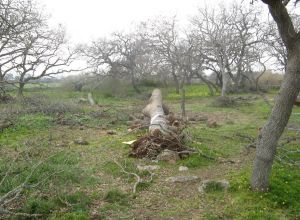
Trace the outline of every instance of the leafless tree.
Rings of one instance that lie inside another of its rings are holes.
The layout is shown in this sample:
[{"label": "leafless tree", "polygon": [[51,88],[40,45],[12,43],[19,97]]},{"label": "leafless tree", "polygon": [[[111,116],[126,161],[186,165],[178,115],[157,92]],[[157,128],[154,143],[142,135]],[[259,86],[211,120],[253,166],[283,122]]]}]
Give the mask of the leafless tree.
[{"label": "leafless tree", "polygon": [[[264,30],[268,39],[265,42],[268,55],[274,59],[273,65],[275,66],[281,71],[286,71],[288,57],[287,56],[287,50],[280,36],[276,27],[276,23],[273,21],[268,21],[265,26],[265,30]],[[299,30],[300,26],[300,21],[299,17],[295,14],[291,14],[291,18],[294,24],[296,30]]]},{"label": "leafless tree", "polygon": [[160,65],[167,69],[166,73],[170,73],[173,80],[176,88],[176,92],[179,93],[180,89],[180,76],[178,70],[178,54],[180,38],[179,37],[179,31],[177,25],[176,17],[167,18],[165,17],[160,17],[149,22],[149,32],[148,36],[151,40],[151,46],[154,50],[156,57],[159,61]]},{"label": "leafless tree", "polygon": [[200,41],[202,41],[202,56],[206,58],[206,68],[214,72],[221,83],[217,83],[222,86],[222,96],[226,95],[230,81],[233,83],[233,87],[237,89],[243,87],[243,82],[248,78],[247,73],[252,72],[251,68],[258,59],[260,54],[256,53],[257,49],[255,46],[263,41],[263,36],[260,31],[261,27],[259,19],[259,10],[246,8],[240,4],[232,4],[229,9],[223,6],[218,9],[207,9],[209,8],[199,9],[199,14],[192,19],[193,31],[194,37]]},{"label": "leafless tree", "polygon": [[114,33],[113,35],[115,44],[117,45],[117,51],[120,58],[118,62],[119,66],[123,67],[125,71],[130,78],[131,83],[136,92],[140,92],[137,85],[137,80],[140,76],[143,70],[145,71],[147,68],[147,63],[145,57],[144,57],[147,53],[148,49],[146,40],[137,33],[126,34],[124,33]]},{"label": "leafless tree", "polygon": [[75,49],[72,50],[67,47],[65,33],[64,29],[60,27],[56,30],[50,30],[45,27],[39,27],[39,29],[34,31],[30,31],[25,37],[22,43],[24,45],[24,49],[21,56],[13,62],[14,70],[18,76],[16,81],[19,85],[18,95],[23,97],[23,91],[25,84],[34,80],[37,80],[43,77],[47,77],[67,72],[77,71],[73,69],[70,66],[75,59],[76,51]]},{"label": "leafless tree", "polygon": [[100,75],[110,76],[114,79],[122,77],[128,78],[136,92],[140,92],[138,86],[138,79],[147,75],[151,75],[154,70],[155,62],[154,57],[149,45],[148,40],[144,35],[142,31],[137,28],[135,31],[127,33],[117,32],[113,33],[110,37],[110,39],[100,39],[94,42],[89,46],[82,50],[83,53],[87,58],[92,71]]},{"label": "leafless tree", "polygon": [[13,64],[20,57],[21,57],[24,50],[24,45],[22,44],[25,34],[37,28],[43,23],[44,19],[40,13],[37,13],[36,5],[32,1],[28,0],[24,1],[18,0],[2,0],[0,3],[0,86],[3,87],[6,77],[10,74],[14,73],[15,67]]},{"label": "leafless tree", "polygon": [[[26,83],[45,77],[69,71],[65,67],[71,64],[72,61],[75,54],[75,49],[71,53],[66,47],[66,41],[65,32],[61,26],[56,30],[49,28],[47,23],[48,19],[41,11],[35,2],[28,0],[24,1],[18,0],[5,0],[0,2],[0,17],[1,21],[0,38],[0,83],[6,83],[19,84],[19,90],[18,95],[23,96],[23,89]],[[4,79],[8,74],[12,74],[16,76],[14,81]]]}]

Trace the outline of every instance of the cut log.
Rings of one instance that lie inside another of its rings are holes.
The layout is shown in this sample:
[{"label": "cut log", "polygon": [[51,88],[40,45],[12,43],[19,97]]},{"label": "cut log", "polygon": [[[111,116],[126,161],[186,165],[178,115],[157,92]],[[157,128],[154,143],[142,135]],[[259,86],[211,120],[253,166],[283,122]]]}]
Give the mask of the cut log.
[{"label": "cut log", "polygon": [[169,133],[169,126],[168,126],[166,117],[165,113],[166,107],[163,105],[162,100],[162,95],[161,90],[157,89],[154,89],[150,98],[149,101],[148,105],[143,109],[143,114],[151,118],[149,128],[150,134],[154,135],[161,134],[165,134]]}]

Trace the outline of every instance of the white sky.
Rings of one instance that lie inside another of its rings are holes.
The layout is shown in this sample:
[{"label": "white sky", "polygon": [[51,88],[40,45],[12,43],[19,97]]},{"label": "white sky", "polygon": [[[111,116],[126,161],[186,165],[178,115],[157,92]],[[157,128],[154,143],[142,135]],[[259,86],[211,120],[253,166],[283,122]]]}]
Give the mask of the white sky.
[{"label": "white sky", "polygon": [[[39,0],[40,4],[45,7],[45,12],[52,14],[51,22],[56,24],[60,23],[64,25],[71,40],[75,43],[89,42],[90,40],[109,35],[112,31],[125,30],[131,27],[131,24],[152,18],[158,15],[171,16],[176,15],[177,19],[182,20],[187,20],[192,15],[196,13],[198,7],[209,5],[217,4],[225,1],[217,0],[83,0]],[[228,0],[225,2],[229,2],[232,0]]]}]

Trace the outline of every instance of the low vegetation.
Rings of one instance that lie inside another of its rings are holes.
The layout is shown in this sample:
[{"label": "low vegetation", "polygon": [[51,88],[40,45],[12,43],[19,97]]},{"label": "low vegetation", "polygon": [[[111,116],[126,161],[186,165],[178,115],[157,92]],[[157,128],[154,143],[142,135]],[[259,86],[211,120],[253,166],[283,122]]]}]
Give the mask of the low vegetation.
[{"label": "low vegetation", "polygon": [[[249,181],[255,151],[253,147],[260,128],[266,120],[271,109],[259,94],[248,94],[230,95],[229,99],[234,101],[234,105],[219,106],[214,104],[217,100],[215,96],[210,96],[207,87],[200,85],[186,86],[186,107],[188,123],[184,130],[186,146],[197,149],[198,153],[171,164],[127,157],[131,147],[121,142],[134,140],[147,132],[147,128],[128,130],[135,119],[141,116],[141,111],[147,102],[139,96],[148,96],[153,87],[143,87],[142,94],[122,99],[117,96],[109,97],[99,91],[93,94],[97,105],[91,106],[78,100],[88,97],[86,92],[71,92],[58,88],[25,90],[26,99],[22,101],[14,101],[0,105],[1,115],[10,116],[3,119],[10,119],[11,124],[0,132],[0,199],[22,184],[20,193],[11,197],[12,201],[2,207],[17,215],[2,215],[4,218],[11,216],[15,219],[25,219],[29,216],[45,219],[147,219],[283,219],[300,219],[299,163],[300,155],[296,151],[300,143],[297,134],[300,109],[295,107],[287,129],[280,141],[278,156],[273,169],[270,191],[265,193],[251,192]],[[231,184],[227,191],[221,191],[218,185],[211,184],[206,194],[198,193],[199,182],[207,179],[227,179]],[[172,87],[164,89],[165,102],[175,114],[180,115],[180,98]],[[153,171],[153,180],[138,185],[136,193],[131,192],[137,178],[127,173],[135,173],[145,180],[150,180],[149,172],[138,170],[137,165],[158,165],[160,169]],[[169,176],[190,175],[201,177],[199,181],[183,183],[172,183],[165,181]],[[274,93],[265,94],[272,104]],[[177,171],[180,166],[187,166],[189,171]],[[217,125],[212,127],[208,124],[213,119]]]}]

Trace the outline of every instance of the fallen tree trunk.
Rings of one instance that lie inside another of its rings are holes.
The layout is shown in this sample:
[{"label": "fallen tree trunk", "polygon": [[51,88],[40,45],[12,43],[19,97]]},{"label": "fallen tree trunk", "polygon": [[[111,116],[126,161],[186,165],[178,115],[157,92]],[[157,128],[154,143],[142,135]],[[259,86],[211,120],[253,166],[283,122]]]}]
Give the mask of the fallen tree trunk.
[{"label": "fallen tree trunk", "polygon": [[154,89],[151,96],[148,105],[142,110],[143,114],[151,118],[150,123],[149,130],[151,135],[165,134],[170,132],[166,117],[165,112],[167,109],[167,107],[163,105],[162,100],[162,95],[160,90],[158,89]]},{"label": "fallen tree trunk", "polygon": [[147,106],[142,111],[144,115],[150,117],[149,134],[141,137],[133,143],[132,151],[129,156],[140,158],[147,157],[152,159],[156,159],[158,155],[162,152],[167,149],[176,153],[181,159],[188,155],[196,151],[187,147],[183,143],[183,139],[182,130],[183,126],[180,126],[179,120],[176,120],[173,114],[169,114],[169,110],[166,105],[163,104],[161,91],[158,89],[154,89],[150,98]]}]

